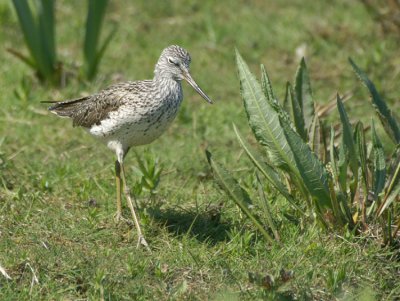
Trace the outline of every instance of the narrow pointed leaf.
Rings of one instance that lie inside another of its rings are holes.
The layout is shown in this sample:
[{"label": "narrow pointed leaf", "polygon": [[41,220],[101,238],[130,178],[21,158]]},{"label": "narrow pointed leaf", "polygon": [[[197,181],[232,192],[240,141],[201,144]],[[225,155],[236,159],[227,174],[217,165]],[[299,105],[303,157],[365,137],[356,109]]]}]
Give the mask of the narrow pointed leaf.
[{"label": "narrow pointed leaf", "polygon": [[261,81],[262,87],[265,97],[271,101],[275,101],[277,102],[275,95],[272,88],[272,84],[270,80],[267,72],[264,65],[261,65]]},{"label": "narrow pointed leaf", "polygon": [[303,141],[307,142],[308,141],[308,137],[302,109],[296,94],[295,94],[289,83],[289,96],[291,104],[291,108],[292,110],[291,115],[298,134],[302,137]]},{"label": "narrow pointed leaf", "polygon": [[377,213],[379,217],[397,198],[398,200],[400,193],[400,184],[398,184],[391,193],[387,196],[379,209]]},{"label": "narrow pointed leaf", "polygon": [[29,57],[14,49],[8,48],[7,51],[25,63],[30,67],[35,70],[36,70],[36,65],[32,58],[33,57]]},{"label": "narrow pointed leaf", "polygon": [[263,211],[265,218],[266,223],[272,231],[274,235],[276,241],[280,241],[280,237],[272,217],[271,209],[270,208],[269,203],[265,196],[264,190],[259,177],[257,173],[256,175],[258,184],[258,191],[260,203],[260,206]]},{"label": "narrow pointed leaf", "polygon": [[249,122],[251,128],[256,138],[265,148],[271,161],[278,166],[298,175],[298,171],[296,169],[292,151],[288,145],[279,121],[279,115],[267,100],[262,90],[260,85],[250,71],[247,65],[243,60],[238,51],[236,49],[236,58],[239,76],[240,80],[241,92],[244,103],[245,109]]},{"label": "narrow pointed leaf", "polygon": [[316,114],[310,128],[309,137],[309,144],[311,148],[312,151],[319,157],[321,161],[324,161],[324,157],[325,157],[323,144],[321,132],[321,125],[317,114]]},{"label": "narrow pointed leaf", "polygon": [[46,56],[45,62],[49,70],[53,70],[56,62],[55,38],[55,34],[54,13],[54,0],[41,0],[38,11],[38,17],[40,37],[42,43],[41,47],[44,56]]},{"label": "narrow pointed leaf", "polygon": [[338,181],[340,186],[343,193],[347,193],[347,174],[348,160],[348,156],[343,143],[341,143],[339,147],[338,157],[338,165],[337,163],[338,169]]},{"label": "narrow pointed leaf", "polygon": [[349,120],[343,104],[338,94],[337,96],[337,105],[340,116],[342,127],[342,143],[344,147],[344,151],[346,152],[346,156],[349,160],[349,164],[351,169],[353,173],[353,177],[354,185],[357,186],[358,176],[358,161],[354,143],[353,136],[353,130]]},{"label": "narrow pointed leaf", "polygon": [[386,175],[386,168],[385,157],[383,147],[376,132],[374,123],[372,120],[372,139],[373,143],[374,169],[374,185],[373,190],[376,199],[384,188]]},{"label": "narrow pointed leaf", "polygon": [[368,89],[370,93],[373,106],[374,107],[381,122],[385,130],[389,136],[396,144],[400,144],[400,127],[394,116],[392,112],[387,105],[376,89],[375,85],[372,82],[368,77],[367,74],[358,67],[350,57],[349,61],[353,68],[356,74],[361,81]]},{"label": "narrow pointed leaf", "polygon": [[100,48],[96,55],[96,58],[94,63],[93,64],[92,68],[93,70],[91,71],[93,75],[97,74],[99,64],[107,48],[115,34],[117,30],[117,26],[115,26],[110,32],[106,38],[105,39],[102,46]]},{"label": "narrow pointed leaf", "polygon": [[386,194],[384,199],[380,207],[377,212],[380,216],[384,211],[387,208],[397,199],[399,199],[400,195],[400,148],[399,148],[394,152],[393,156],[398,156],[394,158],[394,161],[392,166],[388,169],[390,173],[390,178],[389,176],[388,184],[386,190]]},{"label": "narrow pointed leaf", "polygon": [[[53,29],[47,28],[47,26],[51,26],[51,17],[48,16],[53,8],[53,0],[44,0],[36,2],[39,13],[37,17],[34,16],[27,0],[13,0],[13,4],[16,10],[19,22],[27,45],[36,70],[40,80],[46,80],[53,79],[54,73],[54,63],[53,65],[51,54],[43,47],[48,45],[43,43],[44,39],[49,40],[54,42],[54,34],[52,31],[55,28],[53,23]],[[49,37],[51,33],[53,36]]]},{"label": "narrow pointed leaf", "polygon": [[[13,4],[18,16],[19,23],[21,27],[27,45],[31,53],[32,57],[36,60],[40,53],[40,47],[38,41],[38,35],[36,23],[33,16],[30,6],[26,0],[13,0]],[[38,64],[37,60],[35,64]]]},{"label": "narrow pointed leaf", "polygon": [[335,137],[335,131],[333,125],[331,125],[330,132],[330,154],[329,152],[330,158],[330,163],[332,167],[332,170],[334,178],[337,178],[338,176],[338,168],[336,152],[334,143]]},{"label": "narrow pointed leaf", "polygon": [[366,191],[365,192],[367,195],[368,191],[368,176],[367,155],[367,146],[365,140],[365,136],[363,123],[362,122],[358,122],[356,126],[355,136],[356,142],[356,143],[355,147],[357,156],[360,163],[362,180]]},{"label": "narrow pointed leaf", "polygon": [[108,0],[88,0],[88,11],[86,21],[86,28],[84,44],[84,55],[86,66],[86,74],[89,79],[91,79],[94,77],[96,70],[96,61],[98,54],[98,48],[100,37],[102,24],[104,17],[107,5],[108,5]]},{"label": "narrow pointed leaf", "polygon": [[302,58],[298,69],[296,73],[294,89],[296,94],[297,100],[300,105],[306,129],[309,130],[313,119],[314,119],[315,111],[314,104],[311,87],[309,76],[306,64],[304,58]]},{"label": "narrow pointed leaf", "polygon": [[252,214],[248,207],[248,205],[252,203],[250,198],[246,191],[245,191],[225,168],[215,161],[214,161],[210,152],[206,150],[207,159],[213,171],[214,176],[217,182],[221,188],[239,207],[243,212],[253,223],[257,228],[270,243],[274,243],[274,240],[272,238],[264,228],[260,222],[257,217]]},{"label": "narrow pointed leaf", "polygon": [[309,147],[291,127],[284,123],[282,123],[284,133],[293,152],[297,168],[306,187],[314,199],[316,199],[319,204],[327,207],[331,207],[330,196],[328,186],[328,176],[324,167],[315,154],[311,150]]},{"label": "narrow pointed leaf", "polygon": [[292,119],[292,123],[293,121],[294,123],[293,116],[291,116],[292,110],[291,100],[290,95],[291,86],[290,82],[287,82],[286,87],[285,93],[285,97],[283,103],[283,108],[289,115]]}]

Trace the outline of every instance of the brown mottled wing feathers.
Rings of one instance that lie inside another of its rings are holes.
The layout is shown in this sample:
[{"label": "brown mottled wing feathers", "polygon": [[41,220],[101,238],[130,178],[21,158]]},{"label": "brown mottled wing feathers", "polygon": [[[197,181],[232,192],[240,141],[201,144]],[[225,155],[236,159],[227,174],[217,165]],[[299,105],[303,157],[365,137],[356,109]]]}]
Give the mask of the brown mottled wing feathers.
[{"label": "brown mottled wing feathers", "polygon": [[89,128],[96,124],[100,124],[101,120],[106,119],[109,113],[118,109],[123,104],[131,98],[129,97],[124,97],[128,94],[138,92],[137,82],[128,82],[114,85],[96,94],[78,99],[58,102],[49,108],[49,110],[62,117],[70,117],[73,121],[73,126],[80,126]]}]

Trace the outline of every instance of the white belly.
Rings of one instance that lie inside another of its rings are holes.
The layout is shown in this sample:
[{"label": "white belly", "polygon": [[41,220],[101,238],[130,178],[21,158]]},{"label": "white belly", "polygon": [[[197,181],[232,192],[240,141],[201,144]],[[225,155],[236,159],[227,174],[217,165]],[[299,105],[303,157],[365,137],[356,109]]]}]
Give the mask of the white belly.
[{"label": "white belly", "polygon": [[119,110],[111,112],[108,118],[101,121],[100,125],[93,125],[88,131],[93,135],[106,143],[110,148],[115,149],[114,145],[115,143],[119,144],[125,149],[134,146],[148,144],[157,139],[170,125],[176,116],[180,102],[176,105],[172,105],[167,103],[158,107],[144,108],[141,110],[132,110],[131,106],[120,107]]}]

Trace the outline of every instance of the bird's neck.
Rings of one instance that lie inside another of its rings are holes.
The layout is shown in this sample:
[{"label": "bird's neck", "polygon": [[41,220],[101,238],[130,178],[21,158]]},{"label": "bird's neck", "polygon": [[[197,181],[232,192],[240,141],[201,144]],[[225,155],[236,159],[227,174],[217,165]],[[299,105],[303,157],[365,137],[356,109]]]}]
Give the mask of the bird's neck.
[{"label": "bird's neck", "polygon": [[154,85],[155,83],[156,88],[161,95],[170,96],[177,96],[182,94],[182,90],[181,81],[178,81],[170,77],[156,76],[153,79]]}]

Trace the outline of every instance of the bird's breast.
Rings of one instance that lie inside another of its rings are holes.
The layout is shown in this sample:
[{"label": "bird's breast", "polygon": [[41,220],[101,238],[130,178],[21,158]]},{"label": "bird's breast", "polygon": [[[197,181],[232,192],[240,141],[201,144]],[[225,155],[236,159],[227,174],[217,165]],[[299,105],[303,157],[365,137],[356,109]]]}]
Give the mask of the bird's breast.
[{"label": "bird's breast", "polygon": [[114,111],[110,112],[109,116],[98,125],[93,126],[90,130],[90,133],[108,142],[116,140],[128,147],[147,144],[150,143],[160,136],[169,126],[176,116],[183,98],[182,91],[179,90],[175,91],[165,91],[165,93],[156,93],[153,95],[147,95],[140,100],[136,99],[127,102]]}]

